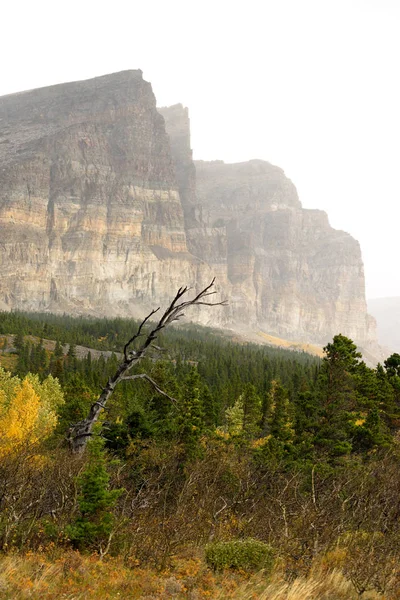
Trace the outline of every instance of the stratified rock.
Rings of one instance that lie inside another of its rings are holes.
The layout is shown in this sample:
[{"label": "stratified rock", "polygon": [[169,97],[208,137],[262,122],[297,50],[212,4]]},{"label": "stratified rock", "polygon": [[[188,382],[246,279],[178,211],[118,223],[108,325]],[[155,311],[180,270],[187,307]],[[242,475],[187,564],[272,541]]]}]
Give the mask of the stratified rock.
[{"label": "stratified rock", "polygon": [[[259,159],[237,164],[226,164],[222,161],[196,161],[196,187],[193,182],[194,174],[191,170],[191,184],[190,209],[195,218],[188,219],[187,230],[191,252],[221,271],[225,268],[232,291],[234,322],[253,329],[258,328],[285,338],[324,343],[340,331],[367,348],[376,343],[375,321],[367,314],[363,266],[359,244],[347,233],[333,229],[323,211],[302,209],[295,187],[280,168]],[[178,172],[189,172],[187,165],[191,159],[188,111],[181,105],[161,109],[172,142],[173,154]]]},{"label": "stratified rock", "polygon": [[284,336],[304,340],[311,339],[323,342],[334,334],[341,332],[362,343],[373,340],[375,335],[373,320],[367,314],[363,266],[359,244],[348,234],[330,227],[326,212],[302,209],[294,186],[281,169],[262,161],[253,161],[238,164],[208,163],[196,162],[198,199],[204,207],[202,213],[210,228],[226,228],[228,277],[234,288],[234,295],[241,299],[243,307],[251,303],[253,317],[262,329]]},{"label": "stratified rock", "polygon": [[203,288],[215,274],[221,291],[229,301],[229,307],[190,315],[212,325],[225,325],[243,331],[259,330],[296,340],[324,342],[337,333],[347,334],[364,346],[375,339],[374,324],[366,313],[363,268],[358,243],[346,233],[332,230],[324,212],[302,209],[295,187],[280,169],[260,160],[230,166],[218,161],[193,163],[188,112],[181,104],[158,111],[150,84],[143,80],[141,71],[128,71],[85,81],[54,86],[0,98],[0,308],[143,316],[155,304],[165,304],[183,283]]},{"label": "stratified rock", "polygon": [[1,268],[0,301],[9,307],[30,310],[47,309],[74,312],[120,313],[140,315],[158,302],[165,304],[181,285],[187,283],[198,287],[210,282],[213,273],[206,264],[188,252],[183,214],[169,141],[163,119],[156,110],[155,98],[149,83],[143,80],[141,71],[128,71],[85,81],[54,86],[0,98],[0,260]]}]

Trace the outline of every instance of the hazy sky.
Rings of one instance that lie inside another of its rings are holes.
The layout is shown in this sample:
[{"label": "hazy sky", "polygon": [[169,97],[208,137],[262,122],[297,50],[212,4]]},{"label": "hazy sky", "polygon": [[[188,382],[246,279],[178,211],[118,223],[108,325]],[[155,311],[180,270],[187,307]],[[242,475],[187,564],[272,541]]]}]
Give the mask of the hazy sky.
[{"label": "hazy sky", "polygon": [[0,95],[61,82],[87,78],[125,69],[140,68],[152,84],[160,106],[181,102],[190,108],[194,158],[221,159],[230,162],[261,158],[281,166],[296,185],[303,205],[327,210],[332,226],[348,231],[360,241],[366,268],[368,297],[400,295],[399,249],[400,209],[400,0],[135,0],[91,1],[3,0],[2,10]]}]

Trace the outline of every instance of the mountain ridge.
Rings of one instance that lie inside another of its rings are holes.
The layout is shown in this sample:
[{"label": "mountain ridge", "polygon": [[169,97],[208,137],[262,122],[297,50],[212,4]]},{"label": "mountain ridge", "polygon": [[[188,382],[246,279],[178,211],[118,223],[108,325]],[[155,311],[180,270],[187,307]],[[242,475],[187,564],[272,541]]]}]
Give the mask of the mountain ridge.
[{"label": "mountain ridge", "polygon": [[182,104],[157,109],[151,84],[143,80],[142,71],[125,71],[88,80],[41,88],[0,98],[0,262],[3,272],[0,288],[0,304],[10,309],[65,311],[77,314],[117,314],[140,317],[156,304],[166,304],[179,286],[186,282],[198,291],[216,275],[218,298],[229,297],[229,308],[197,312],[192,318],[210,326],[255,329],[284,338],[323,343],[340,331],[365,347],[376,345],[375,323],[366,310],[363,267],[359,245],[349,234],[331,229],[325,212],[302,208],[295,186],[280,168],[258,159],[243,163],[193,161],[188,110]]}]

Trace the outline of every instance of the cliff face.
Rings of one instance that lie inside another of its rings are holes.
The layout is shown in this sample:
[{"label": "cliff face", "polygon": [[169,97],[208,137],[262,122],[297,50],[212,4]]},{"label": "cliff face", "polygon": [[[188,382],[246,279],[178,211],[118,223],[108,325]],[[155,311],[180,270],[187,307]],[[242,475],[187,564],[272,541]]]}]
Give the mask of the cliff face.
[{"label": "cliff face", "polygon": [[358,244],[348,234],[332,230],[324,213],[302,209],[295,188],[280,169],[260,160],[231,166],[218,162],[193,164],[188,113],[181,105],[157,110],[150,84],[143,80],[141,71],[129,71],[81,82],[65,84],[0,98],[0,308],[65,310],[74,313],[121,314],[141,316],[157,303],[165,304],[180,285],[188,283],[198,289],[216,276],[224,297],[229,298],[230,308],[199,312],[195,317],[209,324],[264,331],[307,341],[326,341],[339,331],[364,344],[374,338],[374,327],[366,312],[362,261]]},{"label": "cliff face", "polygon": [[262,161],[251,161],[247,163],[227,165],[220,163],[196,162],[198,199],[204,206],[203,213],[210,227],[226,228],[228,277],[234,288],[234,293],[242,299],[243,305],[250,301],[253,307],[252,314],[262,329],[287,337],[294,336],[298,339],[324,341],[335,333],[342,332],[363,343],[374,340],[375,333],[373,320],[367,315],[363,267],[359,244],[348,233],[331,229],[326,213],[316,210],[306,210],[301,207],[295,188],[280,169]]},{"label": "cliff face", "polygon": [[158,113],[150,84],[144,81],[140,71],[129,71],[82,82],[65,84],[0,98],[0,256],[1,272],[0,297],[3,307],[26,309],[45,309],[87,312],[141,314],[156,302],[165,303],[182,283],[202,285],[212,278],[211,269],[188,252],[182,207],[169,142],[163,119]]},{"label": "cliff face", "polygon": [[[363,266],[359,244],[348,234],[330,227],[327,216],[323,211],[303,209],[294,186],[281,169],[264,161],[255,160],[244,163],[226,164],[221,161],[205,162],[196,160],[196,184],[190,198],[191,214],[196,216],[190,222],[191,251],[216,269],[226,272],[233,306],[234,323],[289,338],[323,343],[339,332],[346,334],[366,348],[376,341],[375,321],[367,314]],[[171,139],[176,164],[187,163],[190,157],[189,126],[187,111],[180,105],[161,110]]]}]

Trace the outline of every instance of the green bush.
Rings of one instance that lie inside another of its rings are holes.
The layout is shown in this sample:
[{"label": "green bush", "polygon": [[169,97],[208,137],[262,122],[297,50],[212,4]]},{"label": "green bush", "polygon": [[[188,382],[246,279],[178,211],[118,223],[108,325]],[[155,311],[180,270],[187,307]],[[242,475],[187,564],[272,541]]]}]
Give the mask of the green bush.
[{"label": "green bush", "polygon": [[217,542],[208,544],[205,549],[205,555],[207,564],[215,570],[222,570],[227,568],[236,569],[240,569],[248,571],[257,571],[263,569],[268,572],[271,572],[274,562],[274,556],[273,549],[266,543],[250,538],[242,540],[234,540],[226,542]]}]

